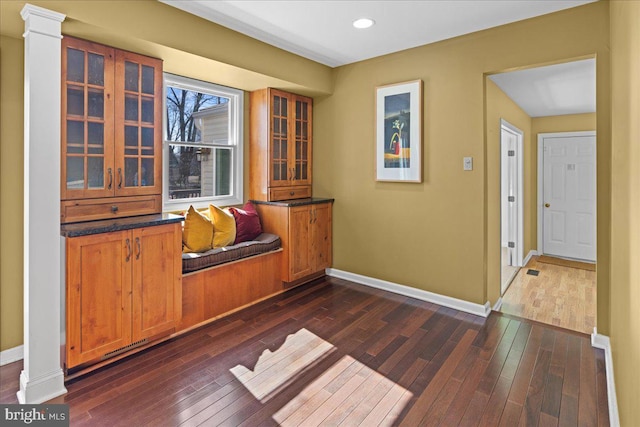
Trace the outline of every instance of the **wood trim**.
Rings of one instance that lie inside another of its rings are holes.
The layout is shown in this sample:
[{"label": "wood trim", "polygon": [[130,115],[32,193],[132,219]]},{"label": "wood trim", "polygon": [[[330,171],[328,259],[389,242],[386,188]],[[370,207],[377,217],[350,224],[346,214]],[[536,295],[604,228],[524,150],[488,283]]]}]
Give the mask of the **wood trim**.
[{"label": "wood trim", "polygon": [[619,413],[616,390],[612,352],[610,338],[604,335],[598,334],[595,328],[591,336],[591,343],[594,348],[598,348],[604,350],[605,358],[605,363],[609,417],[610,426],[620,426]]},{"label": "wood trim", "polygon": [[0,367],[10,363],[24,359],[24,345],[20,345],[15,347],[9,348],[0,352]]},{"label": "wood trim", "polygon": [[250,155],[249,193],[250,199],[268,201],[268,184],[270,180],[269,161],[271,157],[269,148],[270,128],[269,118],[270,114],[270,107],[268,89],[254,91],[250,93],[249,157]]},{"label": "wood trim", "polygon": [[394,293],[407,296],[451,308],[478,316],[487,317],[491,312],[491,307],[489,301],[482,305],[462,300],[395,283],[332,268],[328,268],[326,272],[328,276],[347,280],[364,285]]}]

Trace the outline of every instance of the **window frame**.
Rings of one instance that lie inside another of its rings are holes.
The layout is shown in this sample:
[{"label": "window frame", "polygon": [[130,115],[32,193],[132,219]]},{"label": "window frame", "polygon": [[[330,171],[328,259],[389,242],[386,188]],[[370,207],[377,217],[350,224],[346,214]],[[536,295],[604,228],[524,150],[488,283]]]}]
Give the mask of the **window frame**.
[{"label": "window frame", "polygon": [[[220,206],[240,205],[244,203],[243,187],[244,143],[244,91],[219,85],[209,82],[172,74],[164,72],[163,77],[163,175],[163,181],[162,200],[164,212],[186,211],[192,205],[197,209],[205,208],[212,204]],[[208,144],[186,143],[179,141],[169,141],[167,133],[167,86],[175,87],[180,89],[215,95],[229,99],[229,144]],[[177,199],[169,199],[169,145],[198,146],[213,148],[222,148],[231,149],[232,166],[230,195]]]}]

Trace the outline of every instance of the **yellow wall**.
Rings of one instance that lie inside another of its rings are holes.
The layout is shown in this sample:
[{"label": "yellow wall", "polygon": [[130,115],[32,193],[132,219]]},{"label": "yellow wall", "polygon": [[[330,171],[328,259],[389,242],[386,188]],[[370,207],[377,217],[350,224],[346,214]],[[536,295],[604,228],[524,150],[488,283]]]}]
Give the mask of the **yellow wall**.
[{"label": "yellow wall", "polygon": [[[314,194],[334,196],[334,268],[391,281],[481,304],[490,299],[495,304],[495,291],[490,290],[489,281],[499,277],[499,260],[487,250],[491,242],[499,242],[499,216],[489,213],[498,208],[493,201],[499,191],[499,182],[495,177],[497,147],[485,138],[484,74],[597,56],[597,110],[603,113],[598,116],[598,165],[598,193],[601,197],[598,212],[598,288],[604,293],[602,331],[608,331],[609,195],[610,144],[609,139],[609,27],[608,2],[598,2],[584,6],[338,68],[335,72],[335,86],[333,96],[315,99]],[[420,184],[375,182],[375,87],[382,85],[416,79],[424,80],[424,182]],[[474,157],[474,171],[462,171],[463,156]]]},{"label": "yellow wall", "polygon": [[523,132],[523,187],[525,197],[523,209],[523,248],[525,257],[534,247],[536,242],[531,235],[532,222],[535,218],[535,207],[526,196],[535,190],[535,184],[531,179],[530,145],[531,141],[531,118],[502,91],[496,84],[487,77],[485,90],[486,96],[486,147],[487,211],[487,265],[499,268],[489,268],[487,272],[487,299],[495,303],[501,295],[501,278],[500,265],[501,261],[500,242],[501,213],[500,194],[501,164],[500,151],[501,129],[501,119],[505,120]]},{"label": "yellow wall", "polygon": [[0,351],[21,345],[23,341],[23,288],[22,284],[23,234],[22,228],[23,222],[22,212],[23,200],[23,132],[22,128],[23,118],[23,45],[22,40],[5,37],[0,37],[0,120],[0,282]]},{"label": "yellow wall", "polygon": [[611,237],[612,241],[611,266],[611,328],[610,332],[621,426],[640,426],[640,375],[637,370],[640,364],[640,166],[640,58],[640,2],[622,1],[612,1],[611,6],[612,102],[612,203]]},{"label": "yellow wall", "polygon": [[596,113],[587,113],[585,114],[577,114],[556,116],[544,117],[536,117],[532,118],[532,137],[535,138],[535,142],[537,143],[537,133],[570,132],[596,130]]}]

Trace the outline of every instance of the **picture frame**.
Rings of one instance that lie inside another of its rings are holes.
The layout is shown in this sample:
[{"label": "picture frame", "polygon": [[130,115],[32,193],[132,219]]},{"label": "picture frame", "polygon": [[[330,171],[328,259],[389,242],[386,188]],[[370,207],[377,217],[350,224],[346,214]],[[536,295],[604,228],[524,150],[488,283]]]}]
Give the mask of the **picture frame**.
[{"label": "picture frame", "polygon": [[422,80],[417,80],[406,82],[376,87],[376,181],[401,182],[421,183],[423,179],[422,162],[423,84]]}]

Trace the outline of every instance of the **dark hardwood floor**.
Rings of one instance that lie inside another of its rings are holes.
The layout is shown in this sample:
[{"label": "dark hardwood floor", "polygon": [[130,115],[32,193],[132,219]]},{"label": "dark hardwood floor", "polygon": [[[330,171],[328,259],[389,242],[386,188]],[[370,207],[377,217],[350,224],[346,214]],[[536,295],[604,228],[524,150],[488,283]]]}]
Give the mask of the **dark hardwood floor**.
[{"label": "dark hardwood floor", "polygon": [[[603,350],[591,348],[589,336],[493,312],[487,319],[330,277],[298,288],[68,383],[68,393],[55,402],[70,404],[71,426],[184,426],[359,425],[453,426],[458,425],[508,426],[523,425],[585,426],[609,425]],[[0,403],[16,402],[21,361],[0,368]]]}]

